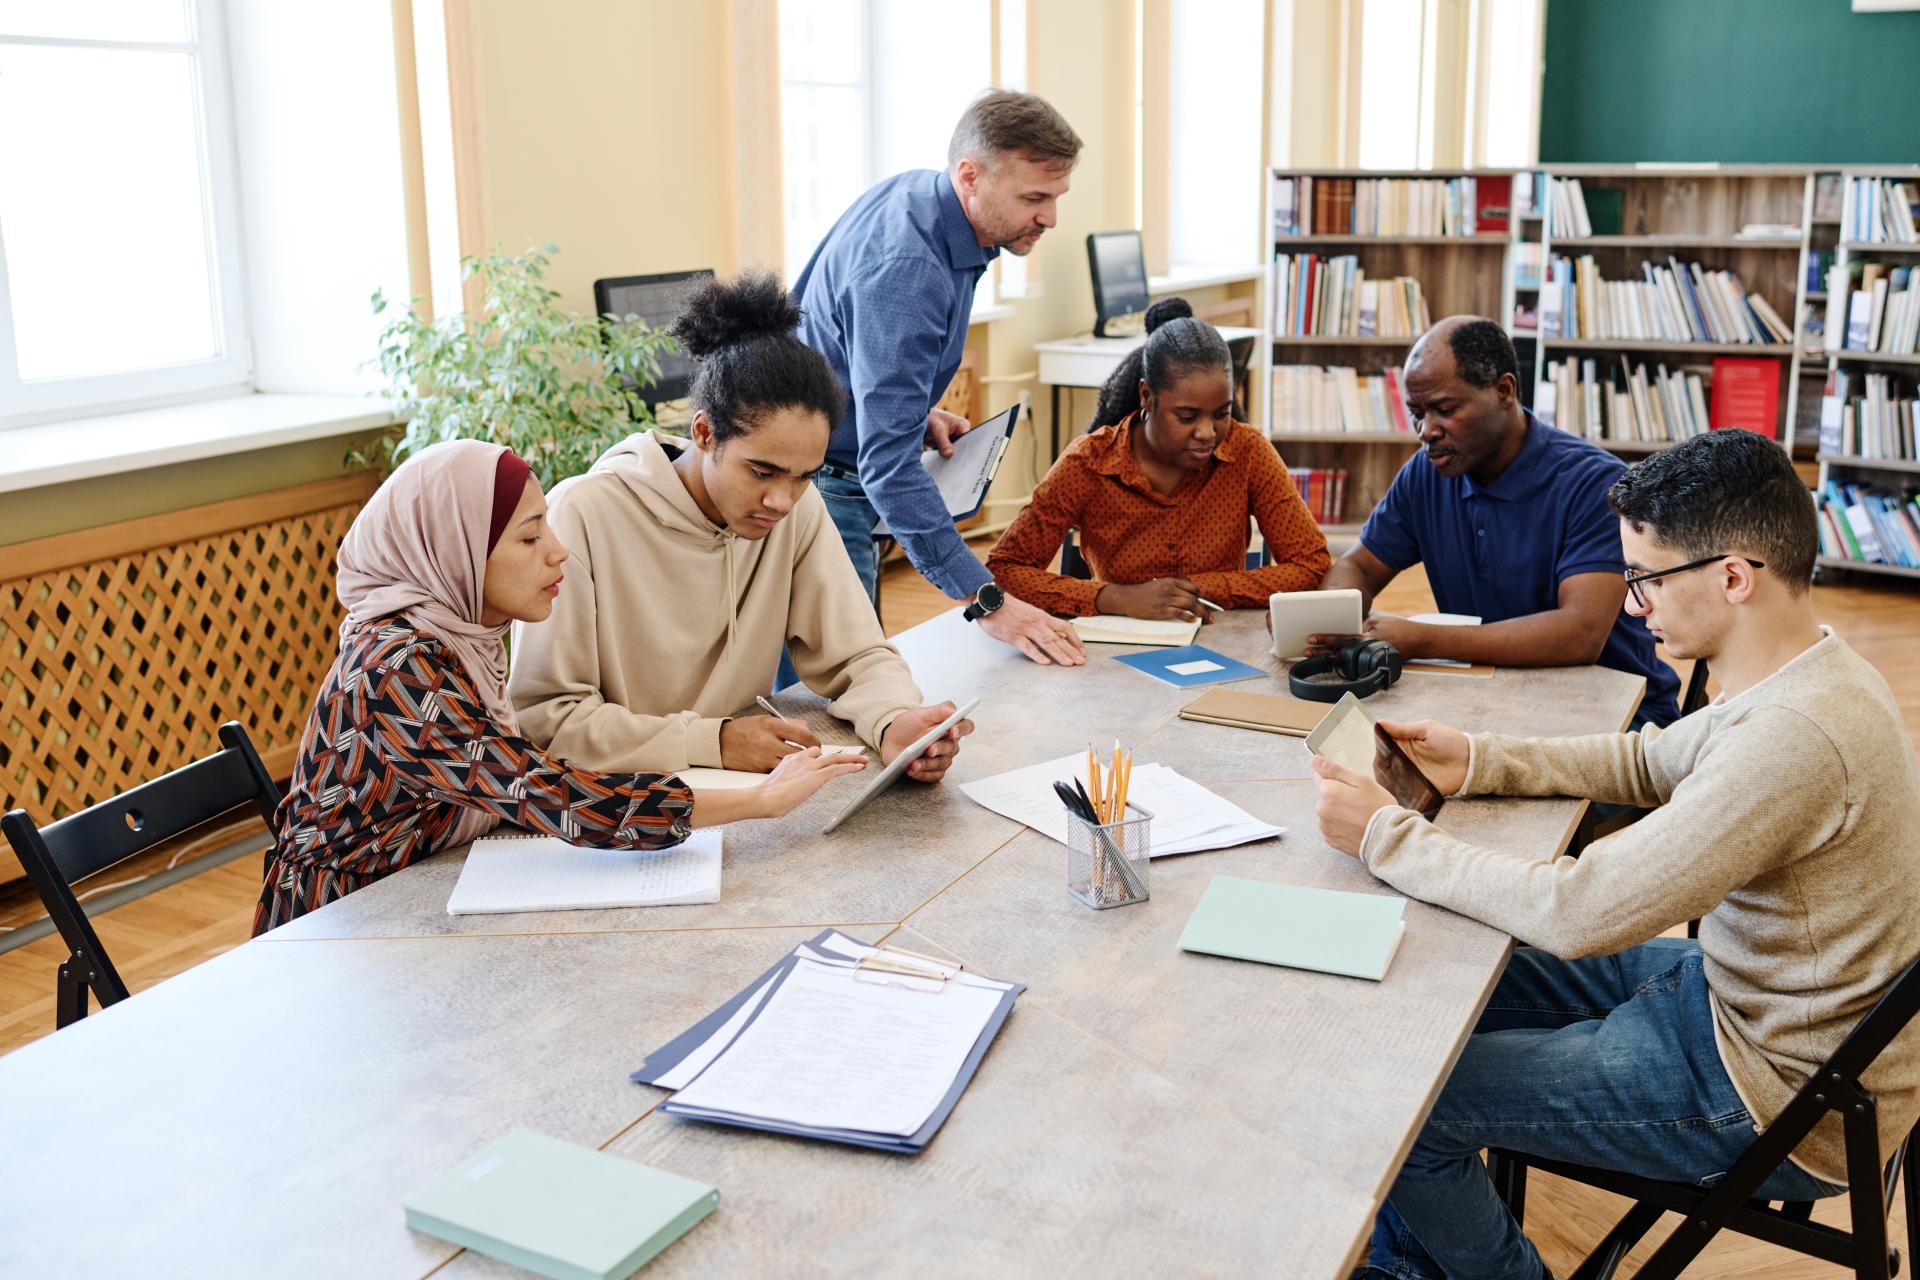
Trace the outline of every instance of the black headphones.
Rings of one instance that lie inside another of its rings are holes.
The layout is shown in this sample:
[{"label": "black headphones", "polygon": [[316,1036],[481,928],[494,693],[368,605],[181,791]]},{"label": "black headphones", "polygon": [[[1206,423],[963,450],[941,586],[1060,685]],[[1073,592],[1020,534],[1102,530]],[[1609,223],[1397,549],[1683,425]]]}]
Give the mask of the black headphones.
[{"label": "black headphones", "polygon": [[[1297,698],[1331,703],[1339,701],[1347,691],[1362,699],[1385,689],[1401,678],[1403,664],[1401,653],[1389,642],[1371,637],[1355,637],[1347,640],[1334,652],[1304,659],[1293,664],[1288,673],[1289,690]],[[1316,681],[1311,677],[1338,673],[1342,678],[1337,681]]]}]

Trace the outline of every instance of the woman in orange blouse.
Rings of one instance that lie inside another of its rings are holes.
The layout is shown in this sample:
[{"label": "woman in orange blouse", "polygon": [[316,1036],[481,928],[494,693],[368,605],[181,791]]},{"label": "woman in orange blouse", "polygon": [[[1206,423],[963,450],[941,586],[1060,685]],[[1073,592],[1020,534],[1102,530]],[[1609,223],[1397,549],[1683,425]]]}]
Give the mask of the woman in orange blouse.
[{"label": "woman in orange blouse", "polygon": [[[1189,620],[1203,615],[1206,601],[1227,609],[1264,607],[1274,592],[1317,588],[1331,561],[1324,538],[1270,441],[1233,416],[1230,355],[1218,331],[1193,316],[1184,299],[1157,302],[1146,314],[1147,342],[1124,361],[1102,389],[1094,430],[1069,445],[990,554],[987,567],[1006,591],[1058,615],[1118,614],[1142,618]],[[1076,529],[1091,580],[1063,576],[1047,570],[1069,529]],[[1245,569],[1251,515],[1266,540],[1270,563],[1258,569]]]}]

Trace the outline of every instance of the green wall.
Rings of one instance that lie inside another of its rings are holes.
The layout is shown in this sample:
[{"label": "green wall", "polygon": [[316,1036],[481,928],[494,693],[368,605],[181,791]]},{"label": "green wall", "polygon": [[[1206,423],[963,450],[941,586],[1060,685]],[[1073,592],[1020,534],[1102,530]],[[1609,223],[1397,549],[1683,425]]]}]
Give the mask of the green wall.
[{"label": "green wall", "polygon": [[1847,0],[1548,0],[1540,147],[1541,162],[1713,161],[1852,164],[1920,162],[1920,12],[1853,13]]}]

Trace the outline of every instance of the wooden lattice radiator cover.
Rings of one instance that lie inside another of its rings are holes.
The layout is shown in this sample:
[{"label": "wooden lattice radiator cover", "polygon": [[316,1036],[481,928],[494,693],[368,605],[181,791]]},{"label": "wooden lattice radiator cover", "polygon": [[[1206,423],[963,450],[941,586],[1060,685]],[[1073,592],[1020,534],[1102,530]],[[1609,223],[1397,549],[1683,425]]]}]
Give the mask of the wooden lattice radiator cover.
[{"label": "wooden lattice radiator cover", "polygon": [[[218,750],[217,728],[229,718],[242,722],[276,778],[288,774],[312,697],[335,655],[341,613],[334,590],[334,562],[342,536],[377,482],[372,475],[356,475],[0,548],[0,808],[24,808],[39,823],[52,821]],[[10,856],[0,850],[0,881],[19,873]]]}]

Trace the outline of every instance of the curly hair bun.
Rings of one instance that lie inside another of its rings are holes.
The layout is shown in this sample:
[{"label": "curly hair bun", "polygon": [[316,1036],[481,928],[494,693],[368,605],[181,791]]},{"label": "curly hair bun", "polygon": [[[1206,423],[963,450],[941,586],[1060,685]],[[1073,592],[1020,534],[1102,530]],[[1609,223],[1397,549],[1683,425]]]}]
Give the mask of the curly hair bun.
[{"label": "curly hair bun", "polygon": [[1144,331],[1150,334],[1169,321],[1180,318],[1191,318],[1193,314],[1192,307],[1183,297],[1172,297],[1155,302],[1147,308],[1144,314]]},{"label": "curly hair bun", "polygon": [[673,331],[684,351],[696,359],[705,358],[722,349],[759,338],[789,335],[798,327],[802,313],[773,272],[745,273],[733,280],[715,280],[690,295]]}]

